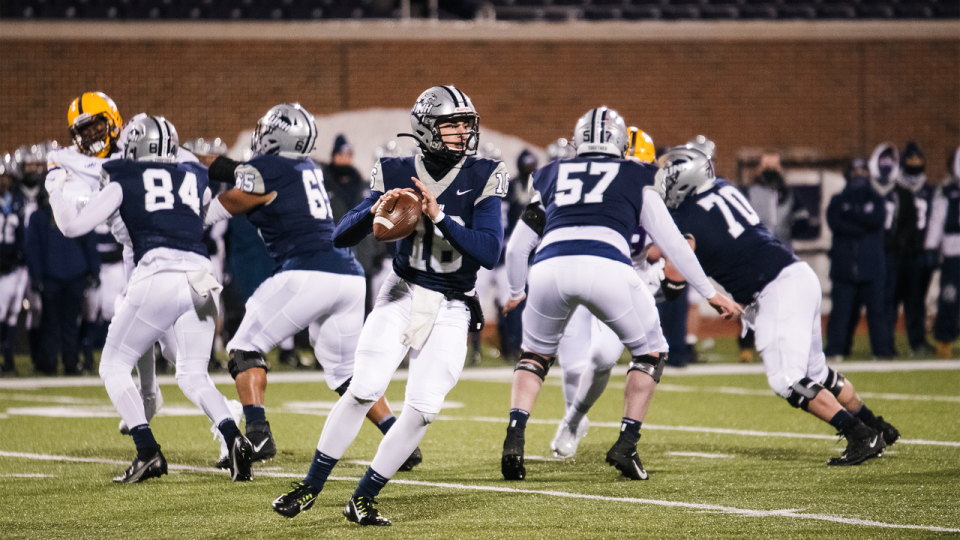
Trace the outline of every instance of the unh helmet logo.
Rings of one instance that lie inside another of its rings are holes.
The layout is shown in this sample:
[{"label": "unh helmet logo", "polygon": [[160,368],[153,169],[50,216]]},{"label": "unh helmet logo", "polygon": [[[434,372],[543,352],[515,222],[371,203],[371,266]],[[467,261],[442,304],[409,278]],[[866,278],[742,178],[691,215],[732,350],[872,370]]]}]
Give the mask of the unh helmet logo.
[{"label": "unh helmet logo", "polygon": [[293,124],[291,119],[279,112],[277,112],[267,118],[265,124],[268,127],[281,130],[285,132],[289,132]]},{"label": "unh helmet logo", "polygon": [[437,105],[437,97],[435,93],[431,92],[423,95],[418,99],[413,108],[412,113],[418,116],[423,116],[429,114]]}]

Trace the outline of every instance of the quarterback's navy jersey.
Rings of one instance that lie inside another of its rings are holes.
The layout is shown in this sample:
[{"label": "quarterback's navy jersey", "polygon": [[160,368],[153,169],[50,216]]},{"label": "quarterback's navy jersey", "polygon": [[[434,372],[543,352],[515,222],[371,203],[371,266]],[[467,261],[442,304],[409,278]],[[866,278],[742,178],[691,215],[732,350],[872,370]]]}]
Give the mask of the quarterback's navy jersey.
[{"label": "quarterback's navy jersey", "polygon": [[[604,158],[598,159],[579,157],[571,159],[555,161],[534,173],[534,187],[540,194],[546,213],[545,237],[552,230],[577,226],[602,226],[617,232],[629,245],[639,222],[644,188],[655,185],[656,166],[629,160]],[[568,255],[594,255],[632,264],[628,257],[612,245],[598,240],[568,240],[547,244],[536,254],[535,263],[552,257]]]},{"label": "quarterback's navy jersey", "polygon": [[272,203],[258,207],[248,215],[249,221],[258,228],[269,253],[276,263],[275,272],[294,270],[320,271],[348,275],[364,275],[363,270],[350,249],[333,247],[333,234],[335,225],[328,195],[324,187],[322,170],[309,158],[292,159],[273,154],[256,157],[236,168],[236,188],[257,194],[277,192],[277,197]]},{"label": "quarterback's navy jersey", "polygon": [[[382,158],[372,171],[371,190],[378,195],[395,188],[415,188],[412,177],[418,178],[426,185],[440,185],[443,192],[434,191],[439,205],[447,217],[468,229],[477,229],[478,210],[489,205],[496,222],[493,228],[497,229],[500,243],[496,246],[494,265],[499,257],[503,234],[500,216],[500,199],[506,195],[509,179],[502,162],[468,157],[439,181],[430,178],[424,169],[418,170],[418,157]],[[413,235],[398,241],[393,267],[399,277],[431,290],[467,292],[474,288],[481,261],[467,253],[458,250],[437,226],[424,216]]]},{"label": "quarterback's navy jersey", "polygon": [[2,213],[0,213],[0,274],[6,274],[24,264],[23,253],[23,240],[25,228],[24,209],[25,200],[23,194],[18,191],[6,193],[0,200],[2,207]]},{"label": "quarterback's navy jersey", "polygon": [[161,247],[196,253],[205,257],[207,253],[203,241],[203,218],[202,197],[208,186],[207,169],[198,163],[182,163],[174,164],[136,161],[125,159],[103,163],[103,174],[109,181],[119,184],[123,191],[123,199],[118,212],[129,232],[133,247],[135,264],[149,251]]},{"label": "quarterback's navy jersey", "polygon": [[718,178],[713,187],[702,193],[689,195],[672,213],[679,231],[694,235],[696,248],[695,252],[704,271],[726,289],[739,304],[747,305],[753,302],[757,294],[787,266],[799,261],[790,249],[777,240],[760,221],[759,217],[741,192],[734,186]]}]

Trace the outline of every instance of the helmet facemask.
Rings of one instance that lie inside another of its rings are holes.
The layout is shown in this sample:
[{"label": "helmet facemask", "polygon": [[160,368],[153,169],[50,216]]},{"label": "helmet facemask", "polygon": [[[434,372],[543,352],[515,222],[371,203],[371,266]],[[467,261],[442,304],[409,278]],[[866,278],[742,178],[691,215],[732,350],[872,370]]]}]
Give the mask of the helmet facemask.
[{"label": "helmet facemask", "polygon": [[71,135],[81,152],[92,157],[106,157],[111,152],[116,135],[105,115],[101,113],[84,118],[81,114],[70,128]]},{"label": "helmet facemask", "polygon": [[479,119],[477,115],[466,114],[454,116],[436,117],[432,128],[433,134],[433,140],[438,144],[428,150],[449,160],[458,161],[468,155],[476,155],[479,143]]}]

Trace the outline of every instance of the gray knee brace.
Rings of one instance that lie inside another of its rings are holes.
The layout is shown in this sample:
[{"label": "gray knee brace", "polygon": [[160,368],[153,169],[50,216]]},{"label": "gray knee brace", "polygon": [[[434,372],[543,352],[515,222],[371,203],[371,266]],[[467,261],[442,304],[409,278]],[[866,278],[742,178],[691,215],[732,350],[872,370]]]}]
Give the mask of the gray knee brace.
[{"label": "gray knee brace", "polygon": [[239,373],[247,370],[257,368],[263,369],[266,373],[269,369],[268,363],[260,352],[233,350],[235,351],[230,351],[230,359],[228,363],[228,369],[231,376],[235,381]]},{"label": "gray knee brace", "polygon": [[543,381],[548,373],[550,368],[555,361],[555,357],[545,357],[533,352],[526,351],[521,354],[520,359],[515,368],[515,371],[521,370],[533,373],[539,377]]},{"label": "gray knee brace", "polygon": [[804,377],[799,381],[789,387],[792,391],[791,395],[787,398],[788,403],[794,407],[807,411],[810,403],[820,391],[824,390],[823,386],[808,378]]},{"label": "gray knee brace", "polygon": [[659,357],[655,357],[651,355],[634,356],[628,367],[628,373],[631,371],[639,371],[648,375],[658,384],[665,366],[668,354],[666,353],[660,353]]},{"label": "gray knee brace", "polygon": [[845,384],[845,377],[840,373],[828,368],[828,374],[823,386],[828,390],[836,397],[838,398]]}]

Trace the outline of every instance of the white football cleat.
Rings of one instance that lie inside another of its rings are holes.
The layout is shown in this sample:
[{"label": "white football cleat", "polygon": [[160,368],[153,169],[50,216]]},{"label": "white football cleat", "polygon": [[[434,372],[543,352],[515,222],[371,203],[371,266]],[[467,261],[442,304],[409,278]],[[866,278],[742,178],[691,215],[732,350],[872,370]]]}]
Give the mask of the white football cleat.
[{"label": "white football cleat", "polygon": [[569,458],[575,456],[579,443],[585,436],[589,428],[589,421],[587,417],[583,417],[579,424],[575,434],[570,429],[566,419],[562,420],[558,426],[554,439],[550,442],[550,447],[553,451],[555,457]]}]

